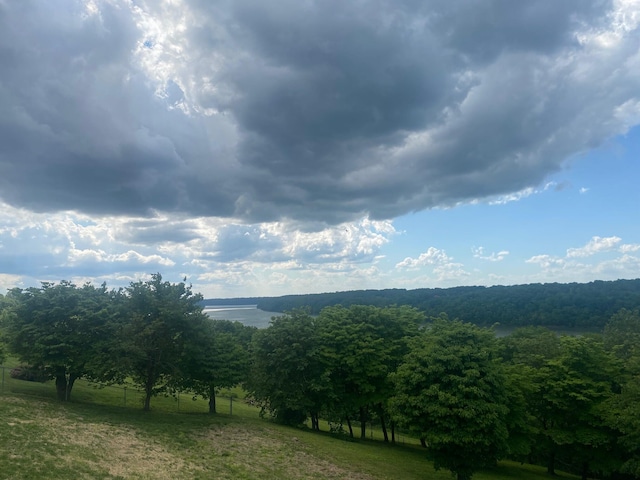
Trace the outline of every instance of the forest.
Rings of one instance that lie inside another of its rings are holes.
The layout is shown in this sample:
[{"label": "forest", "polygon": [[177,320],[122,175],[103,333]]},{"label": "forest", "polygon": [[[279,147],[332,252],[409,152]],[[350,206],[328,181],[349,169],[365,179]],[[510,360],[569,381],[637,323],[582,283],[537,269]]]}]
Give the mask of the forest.
[{"label": "forest", "polygon": [[436,316],[445,311],[450,317],[482,326],[491,326],[497,323],[506,327],[534,325],[582,329],[601,329],[612,315],[623,308],[633,309],[640,305],[640,279],[630,280],[602,281],[562,284],[558,283],[484,287],[474,286],[443,288],[364,290],[302,295],[290,295],[278,297],[258,297],[235,299],[206,299],[204,305],[256,304],[259,309],[275,312],[285,312],[297,308],[310,308],[311,314],[318,314],[325,307],[335,305],[349,306],[354,305],[369,305],[381,307],[395,305],[407,305],[417,308],[428,316]]},{"label": "forest", "polygon": [[202,296],[183,283],[169,283],[156,273],[147,281],[132,282],[126,289],[114,290],[89,284],[78,286],[70,282],[44,283],[39,288],[13,289],[0,298],[1,356],[9,354],[23,362],[11,374],[40,381],[52,379],[59,401],[70,401],[75,380],[84,378],[104,384],[134,383],[146,392],[142,409],[149,410],[156,395],[189,392],[208,399],[211,414],[216,412],[215,395],[220,389],[240,385],[266,418],[283,424],[320,430],[321,421],[327,421],[332,434],[347,439],[364,438],[372,421],[381,427],[386,442],[395,443],[398,431],[418,437],[435,468],[449,470],[458,480],[469,480],[477,470],[504,458],[545,466],[551,475],[556,469],[576,473],[583,478],[632,479],[640,477],[640,310],[622,307],[608,317],[600,333],[563,337],[542,326],[524,326],[499,339],[493,329],[462,321],[447,312],[429,316],[414,306],[336,305],[323,307],[316,316],[310,308],[296,308],[273,318],[268,328],[257,329],[234,322],[210,319],[203,313]]}]

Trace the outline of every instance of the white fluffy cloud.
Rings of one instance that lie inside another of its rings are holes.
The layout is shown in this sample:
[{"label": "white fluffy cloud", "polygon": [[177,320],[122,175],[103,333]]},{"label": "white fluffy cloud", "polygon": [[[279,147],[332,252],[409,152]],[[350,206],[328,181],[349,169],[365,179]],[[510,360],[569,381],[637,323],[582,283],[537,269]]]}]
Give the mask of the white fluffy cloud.
[{"label": "white fluffy cloud", "polygon": [[494,262],[502,261],[509,255],[509,251],[504,250],[497,252],[493,252],[490,254],[485,254],[484,247],[473,247],[472,250],[474,258],[477,258],[483,260]]},{"label": "white fluffy cloud", "polygon": [[420,254],[417,258],[407,257],[402,261],[396,264],[396,269],[401,270],[417,271],[421,272],[424,276],[420,281],[426,284],[432,284],[436,281],[446,284],[453,280],[460,280],[470,276],[469,272],[465,271],[463,263],[455,262],[453,258],[447,255],[445,251],[434,247],[429,247],[426,252]]},{"label": "white fluffy cloud", "polygon": [[587,257],[602,252],[611,251],[615,249],[621,241],[621,238],[615,236],[602,238],[603,237],[594,236],[585,246],[577,248],[571,248],[567,250],[567,258]]},{"label": "white fluffy cloud", "polygon": [[[158,270],[174,280],[187,276],[195,283],[206,288],[237,288],[237,294],[259,288],[267,280],[274,292],[283,293],[297,285],[290,277],[301,270],[318,272],[325,276],[314,286],[329,285],[339,277],[358,276],[378,260],[380,250],[396,233],[391,222],[373,221],[367,219],[309,232],[300,231],[296,226],[281,222],[250,225],[238,223],[226,223],[214,218],[180,218],[161,215],[151,218],[90,217],[73,212],[39,215],[4,204],[0,212],[0,268],[6,283],[24,278],[29,284],[42,280],[56,281],[63,278],[79,281],[90,278],[119,286]],[[313,280],[307,286],[313,290]]]},{"label": "white fluffy cloud", "polygon": [[536,255],[525,261],[530,264],[539,265],[545,281],[557,281],[561,282],[603,280],[614,280],[624,278],[637,278],[640,264],[640,257],[633,254],[640,251],[640,247],[636,244],[621,244],[622,239],[616,236],[606,237],[594,236],[588,243],[581,247],[567,249],[566,255],[562,257],[546,254]]}]

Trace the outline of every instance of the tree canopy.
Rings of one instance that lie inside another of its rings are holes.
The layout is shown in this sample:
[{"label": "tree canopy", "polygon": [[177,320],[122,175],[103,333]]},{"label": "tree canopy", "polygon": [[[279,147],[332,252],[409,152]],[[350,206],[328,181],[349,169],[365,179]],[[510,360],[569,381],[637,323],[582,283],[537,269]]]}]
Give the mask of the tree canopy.
[{"label": "tree canopy", "polygon": [[108,292],[105,285],[98,287],[87,284],[79,288],[71,282],[63,281],[57,284],[43,283],[40,288],[14,289],[8,293],[8,298],[12,303],[9,311],[4,314],[5,334],[9,350],[23,361],[36,368],[40,368],[55,379],[58,398],[62,400],[69,400],[75,380],[91,373],[91,365],[96,357],[95,346],[100,342],[111,314]]},{"label": "tree canopy", "polygon": [[506,452],[506,442],[508,435],[506,420],[508,411],[505,383],[506,377],[499,358],[494,335],[491,331],[458,321],[451,321],[444,317],[434,319],[430,327],[413,340],[410,351],[392,377],[395,387],[395,394],[390,401],[391,409],[400,424],[408,428],[418,436],[425,439],[429,454],[436,469],[447,468],[460,480],[469,480],[474,471],[484,466],[494,465],[497,459]]}]

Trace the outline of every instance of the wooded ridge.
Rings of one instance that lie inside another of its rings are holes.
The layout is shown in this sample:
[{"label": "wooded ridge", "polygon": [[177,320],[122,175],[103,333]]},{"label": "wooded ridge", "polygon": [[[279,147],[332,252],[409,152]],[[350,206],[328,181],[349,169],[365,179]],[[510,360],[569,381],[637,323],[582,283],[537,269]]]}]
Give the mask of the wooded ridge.
[{"label": "wooded ridge", "polygon": [[368,305],[380,307],[395,305],[407,305],[417,308],[429,316],[436,316],[445,311],[450,317],[483,326],[498,324],[505,326],[517,326],[534,325],[576,328],[602,328],[611,316],[622,308],[635,309],[640,305],[640,279],[633,280],[597,281],[586,283],[574,283],[564,284],[556,283],[485,287],[481,286],[471,286],[444,288],[362,290],[300,295],[289,295],[277,297],[251,297],[228,299],[207,299],[202,302],[204,306],[227,305],[255,305],[263,311],[284,312],[299,308],[309,308],[312,314],[318,314],[324,307],[338,305],[348,307],[352,305]]}]

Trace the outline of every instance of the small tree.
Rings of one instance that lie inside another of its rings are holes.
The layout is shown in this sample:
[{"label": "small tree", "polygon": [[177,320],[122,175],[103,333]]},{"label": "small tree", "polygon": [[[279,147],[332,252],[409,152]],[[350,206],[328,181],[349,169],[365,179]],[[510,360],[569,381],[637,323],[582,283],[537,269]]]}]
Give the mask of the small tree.
[{"label": "small tree", "polygon": [[90,365],[95,352],[94,347],[104,334],[104,328],[110,318],[109,297],[105,284],[98,288],[86,283],[81,289],[69,282],[63,281],[58,284],[44,283],[40,288],[14,289],[9,292],[8,298],[12,305],[3,313],[7,340],[9,349],[23,361],[36,368],[41,368],[55,380],[58,399],[62,401],[69,401],[74,381],[90,372]]},{"label": "small tree", "polygon": [[390,399],[390,407],[399,424],[408,428],[420,438],[424,438],[428,451],[436,469],[447,468],[460,480],[469,480],[474,471],[485,466],[492,466],[506,449],[507,432],[506,419],[508,411],[504,372],[496,351],[494,335],[492,331],[443,317],[435,319],[431,327],[413,341],[412,350],[392,377],[397,393]]},{"label": "small tree", "polygon": [[145,394],[143,409],[149,410],[152,397],[166,390],[184,374],[180,369],[180,363],[187,344],[193,342],[198,330],[198,325],[206,319],[203,309],[199,302],[203,299],[200,294],[193,294],[191,288],[183,283],[174,284],[162,281],[161,275],[157,273],[148,281],[131,283],[127,289],[124,310],[126,322],[122,326],[120,332],[120,344],[117,348],[121,357],[120,370],[144,390]]},{"label": "small tree", "polygon": [[184,375],[181,382],[181,386],[197,394],[209,399],[209,413],[216,413],[216,391],[222,388],[231,388],[247,380],[249,367],[248,339],[256,327],[247,327],[238,322],[207,319],[201,323],[194,342],[187,343],[182,363]]},{"label": "small tree", "polygon": [[341,421],[346,420],[349,426],[350,435],[353,436],[350,417],[353,414],[358,415],[360,422],[360,438],[366,438],[366,422],[372,413],[377,414],[380,420],[385,441],[389,440],[386,425],[386,403],[393,389],[388,379],[389,374],[394,371],[408,350],[407,344],[410,337],[417,335],[419,326],[424,319],[424,315],[411,307],[394,307],[380,308],[372,306],[353,305],[348,308],[337,306],[324,308],[317,319],[319,351],[325,370],[325,375],[329,389],[326,402],[330,415]]},{"label": "small tree", "polygon": [[318,345],[315,320],[306,310],[295,310],[284,315],[273,318],[269,327],[258,331],[254,334],[251,347],[252,359],[251,373],[248,388],[250,395],[261,407],[263,413],[268,412],[280,423],[295,425],[302,423],[311,416],[313,429],[319,429],[318,416],[323,404],[325,386],[322,380],[323,367],[318,355]]}]

